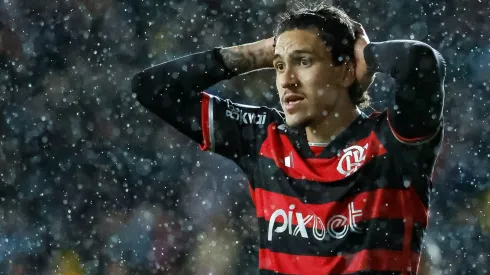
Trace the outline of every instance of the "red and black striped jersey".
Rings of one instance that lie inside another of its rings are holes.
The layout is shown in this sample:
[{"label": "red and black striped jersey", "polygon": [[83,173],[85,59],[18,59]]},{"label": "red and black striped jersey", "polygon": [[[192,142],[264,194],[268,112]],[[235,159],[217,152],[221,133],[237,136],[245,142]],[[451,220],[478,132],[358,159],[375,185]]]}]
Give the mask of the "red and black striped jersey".
[{"label": "red and black striped jersey", "polygon": [[234,76],[224,65],[218,48],[178,58],[143,70],[133,77],[132,88],[140,104],[201,145],[201,149],[216,152],[238,164],[250,180],[250,192],[256,208],[260,232],[259,266],[262,274],[417,274],[421,243],[427,223],[432,170],[437,157],[443,134],[442,114],[444,93],[445,62],[436,50],[419,41],[398,40],[368,44],[363,53],[369,70],[388,74],[395,80],[394,103],[383,112],[370,116],[361,115],[321,150],[309,146],[304,129],[291,129],[284,124],[283,113],[271,108],[238,104],[201,92],[216,83]]},{"label": "red and black striped jersey", "polygon": [[422,240],[428,219],[428,203],[431,184],[430,178],[442,136],[441,130],[434,135],[416,142],[403,140],[391,128],[386,112],[369,116],[361,115],[317,155],[312,152],[303,130],[287,128],[281,112],[265,107],[255,107],[237,104],[203,93],[202,108],[203,149],[215,152],[235,161],[249,178],[250,190],[256,209],[260,233],[259,266],[262,274],[400,274],[404,271],[415,271],[418,265]]}]

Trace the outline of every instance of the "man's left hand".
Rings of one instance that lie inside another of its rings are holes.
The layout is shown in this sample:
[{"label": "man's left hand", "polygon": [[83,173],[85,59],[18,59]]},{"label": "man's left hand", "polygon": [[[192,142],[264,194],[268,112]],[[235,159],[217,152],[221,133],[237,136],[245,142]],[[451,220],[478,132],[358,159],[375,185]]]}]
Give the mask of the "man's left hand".
[{"label": "man's left hand", "polygon": [[368,68],[364,58],[364,50],[366,46],[370,43],[370,41],[363,27],[359,22],[353,21],[354,25],[355,25],[356,41],[354,46],[354,50],[356,62],[356,78],[361,87],[364,91],[368,89],[372,82],[374,78],[374,74],[368,70]]}]

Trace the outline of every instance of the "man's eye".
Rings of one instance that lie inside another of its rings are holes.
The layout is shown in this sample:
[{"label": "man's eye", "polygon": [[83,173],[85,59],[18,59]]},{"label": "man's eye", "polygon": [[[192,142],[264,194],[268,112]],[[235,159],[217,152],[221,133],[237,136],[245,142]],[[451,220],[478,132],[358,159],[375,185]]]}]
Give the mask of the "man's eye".
[{"label": "man's eye", "polygon": [[276,68],[278,71],[282,71],[284,69],[284,65],[282,63],[278,63],[276,64]]},{"label": "man's eye", "polygon": [[310,65],[310,63],[311,63],[309,59],[305,58],[302,58],[301,61],[301,65],[306,66]]}]

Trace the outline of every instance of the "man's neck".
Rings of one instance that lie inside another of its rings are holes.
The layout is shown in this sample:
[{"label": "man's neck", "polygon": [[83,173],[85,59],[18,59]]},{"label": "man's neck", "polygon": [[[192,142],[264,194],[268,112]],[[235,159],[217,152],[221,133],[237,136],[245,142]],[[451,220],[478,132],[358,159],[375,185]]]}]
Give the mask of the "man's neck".
[{"label": "man's neck", "polygon": [[360,110],[353,104],[349,104],[348,106],[339,106],[336,108],[329,114],[316,122],[311,124],[305,128],[306,133],[308,142],[313,143],[324,143],[328,144],[338,135],[350,125],[360,114]]}]

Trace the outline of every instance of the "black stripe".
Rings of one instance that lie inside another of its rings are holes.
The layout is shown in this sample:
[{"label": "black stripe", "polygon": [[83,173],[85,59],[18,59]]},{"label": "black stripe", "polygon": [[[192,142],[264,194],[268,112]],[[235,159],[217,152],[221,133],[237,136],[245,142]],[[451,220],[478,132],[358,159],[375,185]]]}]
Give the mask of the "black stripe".
[{"label": "black stripe", "polygon": [[[389,156],[385,155],[376,157],[362,167],[354,174],[344,179],[330,183],[288,178],[283,171],[277,167],[272,159],[261,157],[259,161],[260,169],[256,176],[263,179],[255,182],[254,188],[261,188],[267,191],[273,192],[300,199],[303,203],[314,204],[323,204],[339,200],[365,192],[372,191],[382,188],[399,189],[407,189],[403,184],[402,176],[398,176],[394,171],[393,164]],[[425,207],[428,207],[428,196],[420,197]]]},{"label": "black stripe", "polygon": [[[401,273],[400,272],[388,271],[360,271],[358,272],[346,274],[344,275],[401,275]],[[280,273],[268,270],[264,270],[262,269],[258,271],[260,275],[294,275],[292,274]],[[330,274],[333,275],[335,274]]]},{"label": "black stripe", "polygon": [[[282,225],[282,223],[275,223],[273,227],[271,241],[268,240],[269,222],[262,218],[259,218],[260,240],[260,248],[268,249],[275,252],[297,255],[312,256],[322,256],[327,257],[332,256],[336,256],[340,253],[354,254],[363,250],[383,249],[390,250],[402,250],[403,246],[404,232],[404,224],[403,220],[393,219],[374,219],[358,223],[357,227],[361,229],[359,233],[353,232],[349,230],[345,236],[340,239],[336,239],[326,232],[322,240],[318,240],[314,237],[312,228],[306,228],[307,238],[302,237],[300,232],[295,236],[288,233],[288,229],[281,233],[274,232],[274,230]],[[419,252],[421,243],[418,238],[412,238],[412,250]],[[297,225],[293,225],[292,229],[293,233]]]}]

